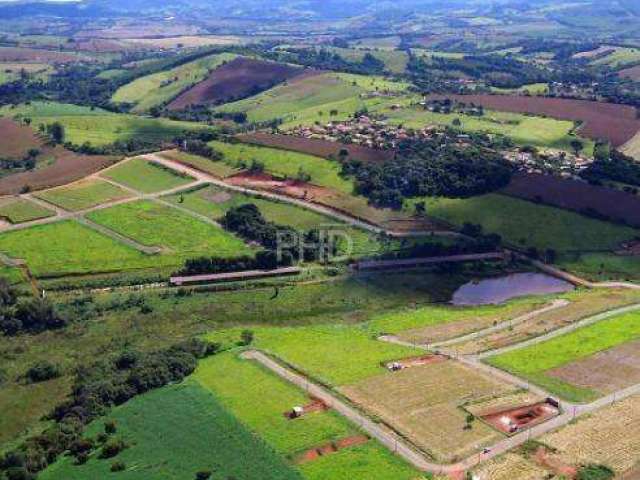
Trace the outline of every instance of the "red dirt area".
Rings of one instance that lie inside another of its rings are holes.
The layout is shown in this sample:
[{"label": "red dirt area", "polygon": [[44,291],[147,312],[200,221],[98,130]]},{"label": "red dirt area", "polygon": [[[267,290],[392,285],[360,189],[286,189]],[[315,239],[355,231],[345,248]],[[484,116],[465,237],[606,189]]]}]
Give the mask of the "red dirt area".
[{"label": "red dirt area", "polygon": [[144,46],[122,42],[117,40],[94,38],[86,39],[79,40],[73,44],[74,49],[80,51],[96,52],[100,53],[117,52],[132,50],[142,50]]},{"label": "red dirt area", "polygon": [[280,135],[258,132],[259,133],[248,134],[237,136],[240,140],[246,143],[288,150],[326,158],[332,157],[338,158],[340,151],[344,149],[349,153],[349,157],[355,159],[365,162],[374,162],[378,163],[393,159],[395,152],[388,150],[378,150],[358,145],[346,144],[319,139],[311,139],[287,135]]},{"label": "red dirt area", "polygon": [[239,57],[214,70],[208,78],[180,95],[168,105],[169,109],[176,110],[183,109],[191,105],[214,105],[256,94],[280,83],[303,73],[305,69],[284,64]]},{"label": "red dirt area", "polygon": [[622,70],[618,73],[620,77],[628,79],[635,81],[640,81],[640,66],[636,66]]},{"label": "red dirt area", "polygon": [[547,401],[531,405],[527,405],[511,409],[487,413],[480,415],[483,420],[490,424],[495,428],[506,434],[514,434],[519,432],[526,428],[530,428],[546,421],[560,413],[558,408]]},{"label": "red dirt area", "polygon": [[440,363],[449,359],[446,356],[438,354],[429,354],[416,357],[407,358],[400,360],[387,363],[385,366],[388,370],[396,371],[418,366]]},{"label": "red dirt area", "polygon": [[624,473],[621,478],[623,480],[640,480],[640,464],[639,464]]},{"label": "red dirt area", "polygon": [[583,213],[591,211],[615,221],[623,221],[634,227],[640,227],[640,197],[627,193],[602,187],[590,185],[581,181],[564,179],[546,175],[519,173],[514,175],[509,185],[501,192],[508,195]]},{"label": "red dirt area", "polygon": [[86,155],[76,154],[59,146],[54,148],[48,147],[43,148],[43,156],[53,155],[56,161],[51,165],[35,170],[13,174],[0,179],[0,195],[13,195],[24,191],[26,186],[30,190],[39,190],[67,184],[85,177],[117,162],[120,158],[111,156]]},{"label": "red dirt area", "polygon": [[343,449],[360,445],[369,441],[368,437],[364,435],[358,435],[349,437],[314,448],[307,451],[300,456],[298,458],[295,463],[299,464],[306,463],[316,460],[321,457],[335,453]]},{"label": "red dirt area", "polygon": [[0,144],[0,157],[16,159],[21,159],[27,154],[28,150],[33,148],[40,149],[42,143],[31,128],[20,124],[8,118],[0,118],[0,132],[2,132],[2,141]]},{"label": "red dirt area", "polygon": [[330,196],[332,192],[328,189],[311,184],[293,180],[280,180],[268,174],[260,173],[253,173],[245,171],[229,177],[226,180],[228,184],[268,191],[304,200],[316,202],[324,196]]},{"label": "red dirt area", "polygon": [[20,47],[0,47],[0,61],[5,62],[17,62],[24,61],[44,63],[67,63],[72,62],[87,61],[92,60],[88,57],[64,52],[49,50]]},{"label": "red dirt area", "polygon": [[536,452],[533,458],[538,465],[547,470],[562,478],[571,479],[575,479],[577,475],[577,468],[566,464],[555,456],[549,454],[549,451],[542,445]]},{"label": "red dirt area", "polygon": [[297,412],[293,409],[290,410],[284,413],[284,417],[291,419],[295,419],[308,414],[316,412],[322,412],[328,410],[330,407],[320,399],[313,399],[313,401],[306,405],[302,407],[301,412]]},{"label": "red dirt area", "polygon": [[[636,116],[636,107],[583,100],[553,98],[484,94],[486,95],[452,95],[448,97],[463,102],[477,104],[489,109],[518,113],[528,113],[536,115],[544,115],[560,119],[585,122],[580,131],[581,135],[594,139],[608,139],[614,147],[618,147],[629,141],[640,129],[640,120]],[[442,94],[434,97],[442,98]]]}]

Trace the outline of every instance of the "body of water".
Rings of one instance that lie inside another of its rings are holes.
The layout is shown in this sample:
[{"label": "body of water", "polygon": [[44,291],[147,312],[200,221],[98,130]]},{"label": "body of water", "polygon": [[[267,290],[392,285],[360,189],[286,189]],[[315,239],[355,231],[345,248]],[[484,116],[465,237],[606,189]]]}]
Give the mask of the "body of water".
[{"label": "body of water", "polygon": [[566,292],[575,288],[572,284],[548,275],[540,273],[516,273],[504,276],[472,282],[463,285],[454,293],[451,303],[457,306],[499,304],[514,298],[531,295],[541,295]]}]

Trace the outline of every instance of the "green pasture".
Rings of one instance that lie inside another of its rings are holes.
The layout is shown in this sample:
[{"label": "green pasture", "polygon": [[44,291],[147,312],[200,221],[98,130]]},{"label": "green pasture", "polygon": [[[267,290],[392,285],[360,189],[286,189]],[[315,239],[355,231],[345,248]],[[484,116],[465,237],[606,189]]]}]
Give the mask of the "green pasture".
[{"label": "green pasture", "polygon": [[37,276],[51,276],[119,271],[156,266],[157,257],[149,256],[78,223],[74,221],[63,221],[0,234],[0,251],[13,258],[25,260],[32,273]]},{"label": "green pasture", "polygon": [[[303,478],[263,441],[254,435],[237,419],[210,393],[196,382],[188,380],[183,384],[165,387],[140,396],[115,409],[105,418],[94,421],[88,428],[85,437],[94,438],[104,430],[104,421],[109,420],[115,421],[117,430],[114,436],[122,439],[130,446],[112,459],[99,459],[99,450],[93,453],[85,464],[77,466],[71,456],[62,457],[38,477],[44,480],[71,480],[107,478],[114,477],[130,480],[158,480],[172,478],[194,479],[198,471],[212,471],[217,478],[252,478],[270,480],[291,480]],[[116,461],[124,462],[126,470],[113,474],[109,468]]]},{"label": "green pasture", "polygon": [[171,120],[162,118],[149,118],[126,114],[119,114],[96,108],[49,102],[33,102],[29,105],[21,105],[17,107],[0,107],[0,116],[15,117],[29,117],[32,121],[31,126],[36,130],[51,123],[60,122],[65,128],[65,140],[80,145],[88,142],[94,146],[103,146],[118,141],[124,141],[135,139],[153,141],[169,141],[186,130],[195,130],[208,128],[201,124]]},{"label": "green pasture", "polygon": [[208,74],[223,63],[234,59],[238,55],[226,53],[207,56],[172,69],[141,77],[119,88],[112,97],[112,102],[134,104],[133,113],[139,113],[147,111],[152,107],[158,106],[168,102],[180,94],[188,88],[205,79]]},{"label": "green pasture", "polygon": [[564,257],[558,262],[558,266],[563,269],[570,271],[582,277],[597,281],[621,280],[636,281],[640,280],[640,257],[636,256],[618,255],[614,253],[602,252],[604,253],[584,253],[577,255]]},{"label": "green pasture", "polygon": [[638,237],[638,230],[631,228],[586,217],[576,213],[498,194],[490,194],[464,199],[430,198],[407,201],[406,209],[413,210],[413,205],[416,201],[425,200],[427,205],[427,214],[460,227],[465,223],[482,224],[485,233],[495,233],[501,235],[503,239],[512,244],[523,248],[534,247],[542,250],[550,248],[558,252],[581,251],[595,251],[614,250],[623,242]]},{"label": "green pasture", "polygon": [[[422,128],[429,125],[437,125],[448,126],[462,131],[490,133],[508,136],[517,144],[560,149],[572,151],[571,143],[576,137],[570,133],[574,128],[574,122],[513,113],[485,110],[484,116],[480,117],[457,114],[444,114],[431,112],[419,107],[410,107],[392,111],[388,109],[382,110],[389,118],[389,122],[395,124],[401,124],[409,128]],[[589,153],[593,151],[594,142],[587,139],[581,139],[585,145],[585,152]],[[453,126],[455,120],[461,120],[461,126]]]},{"label": "green pasture", "polygon": [[597,58],[591,62],[592,65],[601,66],[608,66],[614,68],[618,68],[640,61],[640,48],[622,47],[614,47],[613,52],[601,58]]},{"label": "green pasture", "polygon": [[507,88],[491,87],[491,91],[502,94],[522,94],[527,93],[531,95],[544,95],[548,93],[548,84],[546,83],[527,84],[517,88]]},{"label": "green pasture", "polygon": [[232,257],[252,254],[253,250],[240,239],[222,229],[169,206],[152,201],[137,201],[95,211],[87,215],[89,219],[108,228],[147,246],[158,246],[165,250],[157,259],[158,263],[171,264],[179,264],[184,259],[203,255],[221,257]]},{"label": "green pasture", "polygon": [[215,161],[196,155],[191,154],[177,150],[173,150],[162,152],[160,155],[165,158],[184,164],[198,170],[220,178],[225,178],[233,175],[239,172],[239,170],[229,165],[223,161]]},{"label": "green pasture", "polygon": [[387,71],[398,74],[405,73],[409,58],[406,52],[398,50],[386,48],[378,49],[352,48],[347,48],[329,47],[330,51],[337,54],[344,59],[351,62],[361,62],[366,54],[368,53],[384,63]]},{"label": "green pasture", "polygon": [[88,209],[98,205],[130,197],[129,192],[115,185],[103,180],[97,179],[90,179],[60,187],[35,193],[36,197],[58,206],[66,210],[77,211]]},{"label": "green pasture", "polygon": [[[357,433],[357,429],[338,414],[332,411],[311,414],[292,421],[286,419],[283,413],[298,405],[304,405],[310,401],[303,391],[279,378],[252,361],[238,359],[232,352],[203,360],[194,375],[195,379],[213,392],[217,399],[245,425],[279,453],[292,460],[308,449]],[[336,480],[369,480],[374,475],[376,479],[411,480],[419,478],[419,473],[372,440],[364,445],[344,450],[321,459],[298,467],[306,479],[313,480],[329,479]],[[233,372],[233,375],[225,375],[221,372]]]},{"label": "green pasture", "polygon": [[[419,350],[378,341],[366,328],[343,325],[316,325],[318,326],[271,328],[260,328],[255,330],[255,346],[280,358],[293,365],[318,380],[336,386],[347,385],[384,372],[382,363],[418,354]],[[218,341],[220,333],[214,332],[207,336],[210,340]],[[222,332],[222,338],[228,337],[229,332]],[[234,333],[239,335],[239,330]]]},{"label": "green pasture", "polygon": [[179,172],[169,169],[158,163],[140,158],[134,158],[134,159],[124,162],[100,174],[101,175],[118,183],[125,186],[144,193],[153,193],[168,190],[188,184],[192,182],[192,178]]},{"label": "green pasture", "polygon": [[545,375],[548,371],[591,356],[597,353],[640,338],[640,313],[632,312],[608,319],[536,345],[523,348],[492,357],[487,362],[493,365],[528,379],[571,401],[584,401],[593,399],[596,394],[590,390],[573,386],[565,382]]},{"label": "green pasture", "polygon": [[21,198],[11,198],[0,201],[0,218],[3,218],[13,224],[22,223],[52,216],[56,213],[55,212],[27,199]]},{"label": "green pasture", "polygon": [[341,168],[337,162],[301,153],[266,147],[243,144],[232,144],[215,141],[208,144],[223,154],[225,163],[232,166],[237,166],[242,162],[249,167],[254,159],[263,164],[267,172],[280,176],[295,178],[301,170],[311,176],[310,183],[341,191],[350,194],[353,190],[352,182],[343,178],[340,174]]},{"label": "green pasture", "polygon": [[252,97],[223,105],[215,110],[222,112],[246,112],[250,122],[262,122],[279,118],[291,118],[293,112],[310,108],[318,108],[324,105],[358,96],[364,90],[356,85],[349,84],[340,79],[337,74],[331,74],[327,73],[285,83]]}]

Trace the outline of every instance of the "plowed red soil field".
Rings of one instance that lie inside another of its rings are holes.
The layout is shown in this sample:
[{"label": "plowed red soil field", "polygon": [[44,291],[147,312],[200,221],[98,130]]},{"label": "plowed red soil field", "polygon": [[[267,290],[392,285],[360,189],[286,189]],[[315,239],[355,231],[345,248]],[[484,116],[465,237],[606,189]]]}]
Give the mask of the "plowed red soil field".
[{"label": "plowed red soil field", "polygon": [[299,152],[326,158],[332,157],[337,158],[342,149],[349,151],[349,157],[366,162],[382,162],[393,159],[395,152],[388,150],[378,150],[358,145],[346,144],[319,139],[310,139],[288,135],[277,135],[260,132],[238,136],[243,142],[253,144],[277,148]]},{"label": "plowed red soil field", "polygon": [[640,121],[637,117],[636,107],[599,102],[554,98],[501,95],[488,95],[450,95],[449,97],[462,102],[477,104],[489,109],[517,113],[528,113],[536,115],[543,115],[560,119],[585,122],[579,134],[594,139],[607,139],[616,147],[621,146],[632,138],[640,129]]},{"label": "plowed red soil field", "polygon": [[41,148],[41,141],[30,127],[24,126],[8,118],[0,118],[0,132],[2,132],[2,140],[0,143],[0,157],[15,159],[21,159],[26,155],[29,149],[36,148]]},{"label": "plowed red soil field", "polygon": [[602,187],[594,186],[584,182],[544,175],[519,173],[514,176],[511,182],[502,192],[508,195],[529,200],[536,201],[562,208],[579,212],[592,210],[615,221],[624,221],[631,226],[640,227],[640,197],[630,194]]},{"label": "plowed red soil field", "polygon": [[176,110],[183,109],[191,105],[214,105],[231,101],[258,93],[286,80],[301,74],[306,71],[299,67],[278,63],[240,57],[214,70],[208,78],[180,95],[169,104],[169,108]]}]

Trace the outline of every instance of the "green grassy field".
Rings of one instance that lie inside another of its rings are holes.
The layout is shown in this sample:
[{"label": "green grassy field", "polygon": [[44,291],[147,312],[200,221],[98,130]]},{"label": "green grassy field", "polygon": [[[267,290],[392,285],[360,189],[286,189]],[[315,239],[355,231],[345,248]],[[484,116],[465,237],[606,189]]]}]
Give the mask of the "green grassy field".
[{"label": "green grassy field", "polygon": [[224,62],[232,60],[237,56],[234,54],[224,53],[205,57],[168,70],[145,76],[137,79],[119,88],[112,97],[112,102],[134,104],[133,113],[139,113],[147,111],[152,107],[161,105],[171,100],[188,88],[205,79],[209,73]]},{"label": "green grassy field", "polygon": [[194,180],[190,177],[169,169],[157,163],[140,158],[134,158],[134,159],[124,162],[102,173],[101,175],[125,186],[144,193],[154,193],[172,189],[189,183]]},{"label": "green grassy field", "polygon": [[21,198],[10,198],[0,202],[0,218],[4,218],[12,224],[16,224],[49,217],[55,214],[53,211],[43,207],[29,200]]},{"label": "green grassy field", "polygon": [[622,280],[637,281],[640,277],[640,257],[634,256],[623,256],[612,253],[589,253],[576,256],[569,256],[562,258],[558,265],[561,268],[575,273],[583,277],[591,279],[595,281]]},{"label": "green grassy field", "polygon": [[182,263],[183,259],[201,255],[221,257],[229,257],[249,255],[254,251],[238,238],[219,227],[211,225],[178,210],[152,201],[139,201],[124,204],[90,213],[87,218],[95,222],[147,246],[158,246],[164,248],[163,254],[157,257],[158,263],[174,265]]},{"label": "green grassy field", "polygon": [[494,92],[504,94],[517,94],[528,93],[532,95],[544,95],[548,93],[548,83],[537,83],[535,84],[530,84],[517,88],[503,88],[493,87],[490,89]]},{"label": "green grassy field", "polygon": [[98,179],[88,179],[65,186],[39,192],[36,193],[35,196],[60,207],[67,210],[74,211],[84,210],[98,205],[121,199],[127,198],[131,196],[127,191],[108,182]]},{"label": "green grassy field", "polygon": [[74,221],[63,221],[0,234],[0,250],[13,258],[24,259],[35,276],[51,276],[69,274],[107,272],[155,266],[157,260],[101,234]]},{"label": "green grassy field", "polygon": [[599,58],[591,62],[592,65],[600,66],[605,65],[613,68],[617,68],[640,61],[640,49],[636,48],[622,47],[614,47],[613,52],[601,58]]},{"label": "green grassy field", "polygon": [[[457,114],[444,114],[436,113],[416,107],[410,107],[393,111],[385,108],[381,110],[389,117],[389,123],[400,124],[410,128],[421,128],[428,125],[444,125],[464,131],[500,134],[510,137],[516,144],[561,149],[572,151],[571,143],[576,137],[570,134],[574,126],[573,122],[504,112],[491,111],[487,110],[482,118]],[[594,142],[587,139],[582,139],[585,144],[585,153],[593,152]],[[462,122],[461,126],[454,127],[453,122],[457,119]]]},{"label": "green grassy field", "polygon": [[550,377],[544,374],[550,370],[590,356],[597,353],[640,338],[640,315],[637,311],[608,319],[536,345],[520,349],[490,358],[486,361],[497,367],[528,379],[571,401],[586,401],[594,399],[598,394],[590,390],[574,386],[555,378]]},{"label": "green grassy field", "polygon": [[322,158],[295,152],[265,147],[242,144],[233,144],[214,141],[209,144],[224,155],[224,161],[231,166],[237,166],[239,162],[244,162],[249,166],[254,159],[264,164],[265,171],[281,176],[295,178],[301,170],[310,175],[311,183],[348,193],[353,192],[353,185],[351,181],[345,179],[340,176],[341,168],[339,164]]},{"label": "green grassy field", "polygon": [[[194,375],[195,379],[211,390],[221,403],[237,416],[240,421],[261,437],[279,453],[291,459],[309,449],[357,433],[356,428],[332,411],[311,414],[290,422],[282,415],[294,406],[309,403],[309,398],[300,390],[252,362],[241,360],[229,352],[203,361]],[[370,480],[374,474],[376,479],[411,480],[420,478],[418,473],[372,440],[365,445],[345,450],[299,467],[306,479],[313,480],[329,479],[336,480]],[[233,376],[219,374],[233,370]]]},{"label": "green grassy field", "polygon": [[297,229],[306,230],[329,224],[336,224],[332,220],[325,216],[306,209],[282,202],[277,202],[247,195],[239,192],[229,191],[213,185],[209,185],[183,194],[176,194],[165,198],[166,199],[198,213],[205,215],[214,220],[221,220],[229,209],[245,204],[251,203],[257,206],[267,220],[278,224],[290,226]]},{"label": "green grassy field", "polygon": [[406,52],[392,49],[373,49],[373,50],[353,48],[344,48],[330,47],[330,51],[337,54],[345,60],[353,62],[361,62],[365,55],[369,53],[376,58],[384,63],[387,70],[394,73],[403,73],[406,69],[408,61],[408,56]]},{"label": "green grassy field", "polygon": [[[340,325],[322,325],[296,328],[261,328],[255,330],[255,346],[279,357],[319,380],[336,386],[351,384],[385,371],[380,363],[418,354],[419,350],[377,341],[366,328]],[[231,337],[239,337],[239,331],[232,331],[226,332],[215,332],[207,337],[214,341]]]},{"label": "green grassy field", "polygon": [[226,178],[238,173],[238,169],[231,166],[223,161],[213,161],[209,159],[177,150],[170,150],[158,154],[165,158],[181,163],[219,178]]},{"label": "green grassy field", "polygon": [[[217,111],[226,112],[246,112],[250,122],[262,122],[275,119],[284,119],[284,127],[299,124],[312,123],[317,120],[324,121],[341,119],[367,104],[359,95],[368,91],[383,90],[403,91],[409,86],[405,83],[388,81],[381,78],[340,73],[327,73],[289,82],[252,97],[218,107]],[[338,115],[329,116],[330,110],[338,110]]]},{"label": "green grassy field", "polygon": [[[270,480],[291,480],[303,478],[266,444],[246,429],[244,425],[228,412],[214,396],[196,382],[188,380],[185,383],[156,390],[141,396],[113,410],[107,418],[116,422],[117,428],[116,437],[121,438],[130,446],[113,459],[98,459],[98,451],[82,466],[75,465],[72,457],[63,457],[38,477],[44,480],[71,480],[107,478],[113,476],[124,479],[156,480],[174,478],[194,479],[198,471],[213,471],[216,478],[252,478]],[[85,436],[94,437],[104,430],[104,420],[95,420],[88,429]],[[122,461],[127,469],[118,473],[111,473],[110,468],[114,461]]]},{"label": "green grassy field", "polygon": [[0,116],[15,117],[27,117],[32,119],[31,128],[38,129],[40,124],[45,125],[58,121],[65,126],[65,140],[80,145],[87,142],[95,146],[101,146],[110,144],[116,141],[124,141],[134,139],[154,141],[169,141],[186,130],[203,129],[207,126],[195,123],[175,121],[162,118],[149,118],[126,114],[119,114],[100,109],[52,102],[33,102],[29,105],[21,105],[17,107],[0,107]]},{"label": "green grassy field", "polygon": [[[459,226],[467,222],[482,225],[486,233],[497,233],[510,243],[522,247],[535,247],[539,249],[553,248],[558,252],[569,251],[587,251],[610,250],[617,248],[622,242],[635,238],[639,232],[634,229],[593,219],[571,212],[497,194],[490,194],[466,199],[427,198],[427,214]],[[412,209],[412,200],[406,208]]]},{"label": "green grassy field", "polygon": [[50,73],[54,71],[53,67],[43,63],[24,63],[0,62],[0,85],[18,80],[19,80],[23,71],[26,74],[31,78],[35,80],[41,80],[46,81]]}]

